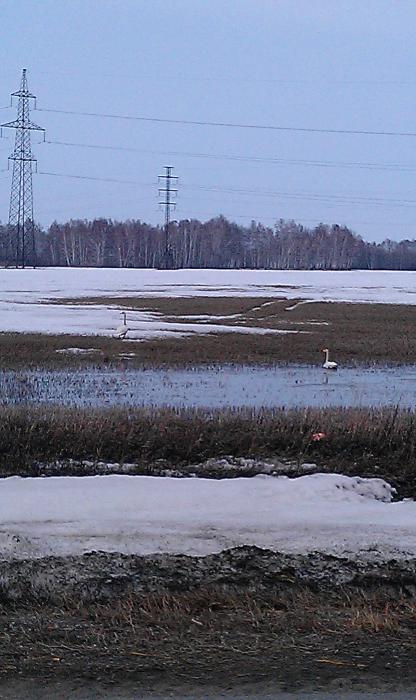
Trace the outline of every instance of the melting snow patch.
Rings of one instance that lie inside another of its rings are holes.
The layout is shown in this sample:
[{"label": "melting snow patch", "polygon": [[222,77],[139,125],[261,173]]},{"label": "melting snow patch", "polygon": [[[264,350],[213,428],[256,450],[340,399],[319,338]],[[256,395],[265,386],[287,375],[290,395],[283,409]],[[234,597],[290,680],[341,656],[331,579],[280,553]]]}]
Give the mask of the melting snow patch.
[{"label": "melting snow patch", "polygon": [[94,348],[87,348],[69,347],[71,348],[57,349],[56,351],[57,353],[77,355],[86,354],[86,355],[91,354],[101,353],[104,352],[100,349]]},{"label": "melting snow patch", "polygon": [[300,301],[293,305],[288,307],[285,307],[285,311],[290,311],[294,310],[300,306],[302,305],[320,302],[320,301],[324,301],[319,299],[317,300],[306,300]]},{"label": "melting snow patch", "polygon": [[[302,299],[304,304],[314,301],[340,301],[374,303],[416,304],[416,272],[386,271],[353,271],[349,272],[272,270],[165,270],[49,268],[41,270],[0,271],[1,330],[5,332],[26,332],[55,334],[66,333],[78,335],[112,335],[120,318],[113,307],[114,316],[106,305],[56,304],[57,299],[81,299],[87,297],[190,297],[199,296],[220,297],[273,297],[277,299]],[[143,322],[143,327],[136,330],[137,341],[150,337],[169,337],[172,329],[157,324],[160,312],[130,311],[135,319]],[[189,324],[183,324],[177,329],[176,338],[189,332]],[[204,327],[211,318],[199,318],[198,328]],[[226,332],[226,326],[219,325],[211,332]],[[268,301],[251,310],[254,311],[273,303]],[[287,310],[292,310],[299,305],[295,301]]]}]

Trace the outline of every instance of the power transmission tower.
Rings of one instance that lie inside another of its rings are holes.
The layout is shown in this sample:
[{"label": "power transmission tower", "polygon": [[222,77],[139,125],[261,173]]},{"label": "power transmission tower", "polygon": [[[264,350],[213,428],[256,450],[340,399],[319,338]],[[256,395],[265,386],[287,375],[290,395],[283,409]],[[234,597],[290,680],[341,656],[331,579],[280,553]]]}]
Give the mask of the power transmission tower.
[{"label": "power transmission tower", "polygon": [[24,268],[28,265],[36,267],[36,257],[35,232],[33,212],[32,169],[36,159],[32,153],[30,131],[46,131],[30,120],[30,99],[36,100],[35,96],[29,92],[27,83],[26,70],[23,68],[20,89],[12,94],[12,102],[14,97],[18,98],[17,111],[17,119],[1,125],[2,127],[15,129],[15,144],[13,153],[9,157],[9,161],[13,161],[13,167],[9,214],[9,220],[6,262],[7,266],[19,268]]},{"label": "power transmission tower", "polygon": [[172,166],[165,166],[165,175],[159,175],[159,182],[163,183],[166,187],[159,187],[159,197],[163,197],[163,201],[160,201],[159,204],[165,206],[165,224],[164,228],[165,238],[165,245],[164,258],[162,266],[165,269],[172,269],[173,265],[173,255],[169,237],[170,219],[170,211],[176,207],[176,201],[174,201],[178,190],[171,187],[172,181],[178,181],[178,176],[171,175],[173,168]]}]

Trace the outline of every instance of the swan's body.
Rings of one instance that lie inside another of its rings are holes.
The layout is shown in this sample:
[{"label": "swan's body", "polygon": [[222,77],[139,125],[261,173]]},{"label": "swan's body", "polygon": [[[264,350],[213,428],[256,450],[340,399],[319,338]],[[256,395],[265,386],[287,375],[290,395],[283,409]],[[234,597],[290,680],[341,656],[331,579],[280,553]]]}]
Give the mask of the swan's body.
[{"label": "swan's body", "polygon": [[126,312],[122,312],[123,318],[123,324],[118,327],[115,332],[115,337],[119,338],[120,339],[124,339],[130,329],[128,325],[127,326],[126,316]]},{"label": "swan's body", "polygon": [[329,350],[327,349],[322,349],[325,354],[326,358],[324,364],[323,362],[323,367],[324,369],[333,370],[337,370],[339,365],[335,362],[329,360]]}]

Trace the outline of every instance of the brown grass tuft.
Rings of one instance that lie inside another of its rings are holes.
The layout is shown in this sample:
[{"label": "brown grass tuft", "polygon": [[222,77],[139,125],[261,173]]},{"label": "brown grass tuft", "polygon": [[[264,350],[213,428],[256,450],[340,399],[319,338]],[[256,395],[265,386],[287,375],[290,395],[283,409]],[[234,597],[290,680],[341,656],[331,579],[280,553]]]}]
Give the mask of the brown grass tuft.
[{"label": "brown grass tuft", "polygon": [[[136,464],[138,473],[151,473],[161,459],[165,464],[183,467],[226,455],[259,458],[278,456],[304,461],[316,461],[320,468],[351,474],[383,477],[399,488],[401,495],[416,495],[416,413],[410,410],[384,409],[347,409],[337,408],[298,410],[271,409],[267,410],[219,410],[215,411],[170,409],[95,409],[0,407],[0,469],[1,473],[42,473],[42,468],[36,464],[73,459]],[[325,440],[315,442],[312,435],[318,431],[326,432]],[[206,476],[233,476],[226,473],[218,474],[214,471]]]}]

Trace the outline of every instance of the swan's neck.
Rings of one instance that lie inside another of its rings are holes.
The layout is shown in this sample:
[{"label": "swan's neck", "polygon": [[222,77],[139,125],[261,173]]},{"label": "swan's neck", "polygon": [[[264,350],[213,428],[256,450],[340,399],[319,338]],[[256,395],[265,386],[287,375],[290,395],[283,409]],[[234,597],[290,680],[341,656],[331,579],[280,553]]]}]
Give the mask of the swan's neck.
[{"label": "swan's neck", "polygon": [[126,320],[126,314],[127,313],[123,312],[124,325],[127,325]]},{"label": "swan's neck", "polygon": [[326,360],[324,361],[328,362],[329,360],[329,351],[327,348],[325,351]]}]

